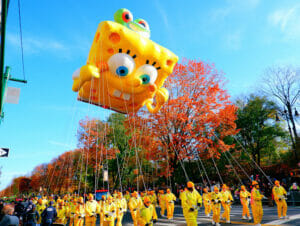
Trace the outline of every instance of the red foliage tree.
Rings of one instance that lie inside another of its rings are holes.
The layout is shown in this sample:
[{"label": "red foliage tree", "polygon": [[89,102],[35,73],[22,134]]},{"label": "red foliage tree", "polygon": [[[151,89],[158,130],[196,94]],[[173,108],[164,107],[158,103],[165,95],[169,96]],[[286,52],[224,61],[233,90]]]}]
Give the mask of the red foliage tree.
[{"label": "red foliage tree", "polygon": [[222,88],[223,84],[222,74],[216,70],[215,66],[201,61],[195,61],[189,60],[177,65],[172,75],[170,76],[166,85],[170,92],[170,96],[169,100],[157,114],[150,114],[145,111],[130,116],[127,122],[127,126],[130,132],[135,134],[131,141],[131,145],[138,145],[141,149],[147,150],[145,154],[148,160],[152,160],[159,164],[160,168],[160,175],[169,176],[179,165],[181,160],[193,160],[199,158],[208,158],[212,157],[219,158],[221,152],[228,151],[232,146],[224,143],[223,139],[227,136],[233,135],[237,133],[235,121],[237,108],[230,102],[229,97],[225,90]]}]

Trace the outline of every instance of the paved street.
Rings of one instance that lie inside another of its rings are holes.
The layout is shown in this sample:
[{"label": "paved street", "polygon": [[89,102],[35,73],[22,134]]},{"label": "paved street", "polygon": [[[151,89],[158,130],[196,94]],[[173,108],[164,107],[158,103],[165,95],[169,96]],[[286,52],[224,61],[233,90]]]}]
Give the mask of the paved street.
[{"label": "paved street", "polygon": [[[269,226],[274,225],[278,225],[291,226],[300,225],[300,207],[290,207],[289,205],[288,212],[289,220],[278,220],[277,215],[277,211],[276,207],[272,207],[264,206],[264,213],[262,225]],[[174,220],[168,220],[160,216],[159,212],[160,208],[157,208],[158,217],[159,217],[158,221],[155,226],[182,226],[186,225],[185,220],[183,216],[181,207],[177,206],[175,208]],[[221,222],[221,225],[253,225],[253,223],[245,220],[241,220],[241,216],[242,212],[241,206],[236,205],[232,207],[231,214],[231,224],[226,224],[225,222]],[[203,207],[198,215],[198,225],[211,225],[211,220],[204,216]],[[124,218],[123,225],[132,225],[131,217],[129,211]]]}]

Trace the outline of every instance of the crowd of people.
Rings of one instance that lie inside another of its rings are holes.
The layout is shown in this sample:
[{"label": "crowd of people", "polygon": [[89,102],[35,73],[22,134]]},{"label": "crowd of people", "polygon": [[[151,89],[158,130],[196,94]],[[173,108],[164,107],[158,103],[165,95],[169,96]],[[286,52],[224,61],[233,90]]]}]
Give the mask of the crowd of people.
[{"label": "crowd of people", "polygon": [[[176,195],[169,189],[160,189],[157,191],[151,190],[138,192],[125,190],[124,194],[115,190],[112,194],[103,195],[100,200],[95,200],[93,194],[83,197],[67,194],[63,196],[52,196],[32,197],[28,200],[23,202],[9,203],[0,202],[1,215],[0,216],[0,226],[13,225],[19,225],[19,223],[26,226],[43,225],[74,225],[79,226],[83,225],[92,226],[96,225],[97,217],[99,217],[101,226],[112,225],[121,226],[124,214],[129,210],[131,215],[134,226],[141,225],[149,226],[155,224],[157,219],[156,207],[159,207],[161,216],[171,220],[173,219],[174,209],[175,202],[179,200],[181,205],[184,217],[188,226],[192,226],[197,225],[197,218],[199,209],[203,207],[206,217],[210,218],[213,225],[220,225],[220,220],[224,219],[226,223],[230,223],[230,216],[231,206],[234,201],[230,187],[225,184],[221,185],[215,185],[210,188],[206,187],[199,191],[195,187],[194,183],[190,181],[186,184],[185,188],[180,189],[177,200]],[[254,224],[260,225],[263,215],[262,199],[265,197],[260,190],[259,183],[255,180],[251,183],[252,190],[248,191],[246,186],[242,185],[239,190],[239,198],[243,209],[241,219],[249,221],[253,220]],[[277,179],[271,193],[277,206],[279,220],[287,217],[287,192]],[[295,189],[300,188],[294,184]],[[250,207],[252,211],[252,217],[250,214]],[[220,213],[223,207],[223,214]]]}]

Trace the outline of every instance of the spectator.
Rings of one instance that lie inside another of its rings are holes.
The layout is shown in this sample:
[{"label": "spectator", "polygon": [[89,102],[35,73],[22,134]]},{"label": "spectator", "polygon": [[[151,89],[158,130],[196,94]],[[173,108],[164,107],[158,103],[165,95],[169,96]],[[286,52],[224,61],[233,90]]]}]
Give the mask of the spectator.
[{"label": "spectator", "polygon": [[56,209],[51,205],[53,205],[53,201],[50,201],[49,206],[43,211],[41,215],[42,217],[42,225],[48,226],[52,225],[52,224],[55,220],[56,216],[57,218],[57,213]]},{"label": "spectator", "polygon": [[298,186],[296,182],[295,182],[290,186],[289,190],[292,191],[300,191],[300,187]]},{"label": "spectator", "polygon": [[37,210],[36,211],[36,207],[34,204],[31,209],[27,212],[26,213],[24,217],[24,226],[36,226],[37,223],[39,218],[39,214]]},{"label": "spectator", "polygon": [[16,204],[15,208],[14,215],[16,215],[19,219],[23,216],[25,209],[22,203],[20,201]]},{"label": "spectator", "polygon": [[7,205],[3,207],[2,212],[3,216],[0,222],[0,226],[8,226],[6,225],[15,226],[19,226],[19,220],[17,216],[13,216],[14,211],[14,207],[11,205]]}]

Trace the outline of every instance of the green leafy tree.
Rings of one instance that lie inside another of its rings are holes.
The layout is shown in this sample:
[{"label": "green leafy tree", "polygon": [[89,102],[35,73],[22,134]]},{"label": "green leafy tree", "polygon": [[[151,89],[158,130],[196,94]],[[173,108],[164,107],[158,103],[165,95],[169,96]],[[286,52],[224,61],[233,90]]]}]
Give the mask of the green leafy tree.
[{"label": "green leafy tree", "polygon": [[261,97],[256,95],[250,95],[247,100],[243,100],[239,99],[236,104],[239,108],[237,112],[238,119],[236,120],[237,128],[240,130],[236,137],[238,141],[237,144],[237,148],[244,148],[252,155],[252,159],[257,162],[258,165],[261,165],[262,160],[264,157],[268,157],[276,155],[277,148],[283,141],[286,137],[286,133],[279,123],[274,120],[274,116],[277,110],[276,104],[265,97]]}]

